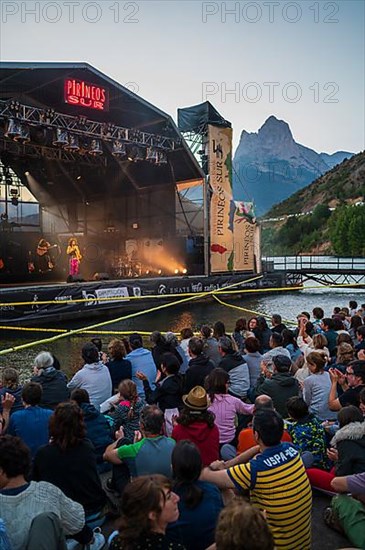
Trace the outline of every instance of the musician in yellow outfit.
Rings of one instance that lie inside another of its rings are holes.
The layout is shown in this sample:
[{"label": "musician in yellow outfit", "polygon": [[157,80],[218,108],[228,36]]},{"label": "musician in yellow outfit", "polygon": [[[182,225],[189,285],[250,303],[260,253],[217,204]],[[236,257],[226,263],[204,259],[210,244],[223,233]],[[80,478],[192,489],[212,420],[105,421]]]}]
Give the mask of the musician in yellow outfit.
[{"label": "musician in yellow outfit", "polygon": [[79,270],[80,264],[82,257],[78,243],[75,238],[70,238],[67,248],[67,254],[69,257],[69,275],[74,276],[79,274]]}]

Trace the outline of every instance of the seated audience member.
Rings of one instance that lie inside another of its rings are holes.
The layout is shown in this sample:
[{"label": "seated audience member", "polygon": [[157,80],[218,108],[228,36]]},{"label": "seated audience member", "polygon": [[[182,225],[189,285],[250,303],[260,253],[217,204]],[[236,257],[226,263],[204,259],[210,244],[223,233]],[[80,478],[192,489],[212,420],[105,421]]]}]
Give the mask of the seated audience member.
[{"label": "seated audience member", "polygon": [[355,315],[351,317],[349,333],[354,345],[356,345],[359,343],[357,339],[357,329],[363,325],[363,321],[360,315]]},{"label": "seated audience member", "polygon": [[291,397],[299,395],[300,386],[297,380],[290,374],[291,362],[289,357],[282,355],[273,356],[273,373],[268,369],[263,360],[262,363],[262,372],[256,386],[256,395],[266,394],[272,398],[275,409],[284,419],[287,415],[286,401]]},{"label": "seated audience member", "polygon": [[244,415],[252,415],[254,405],[250,405],[233,396],[228,393],[230,382],[229,373],[220,368],[215,368],[206,379],[206,387],[211,403],[208,410],[214,414],[215,418],[215,423],[219,430],[219,441],[220,445],[227,444],[231,444],[236,447],[237,446],[235,424],[237,414]]},{"label": "seated audience member", "polygon": [[237,350],[240,354],[244,354],[244,345],[247,333],[247,322],[245,318],[241,318],[236,321],[235,328],[232,334],[232,338],[236,344]]},{"label": "seated audience member", "polygon": [[22,392],[22,398],[24,409],[16,412],[11,415],[8,428],[8,433],[21,438],[31,451],[33,459],[39,447],[46,444],[49,439],[49,420],[52,415],[53,410],[41,408],[40,404],[42,396],[42,386],[36,382],[31,382],[24,385]]},{"label": "seated audience member", "polygon": [[204,343],[202,339],[195,337],[190,337],[188,345],[188,350],[190,357],[189,365],[185,375],[185,379],[184,392],[187,393],[197,385],[204,386],[206,376],[215,368],[214,364],[204,353]]},{"label": "seated audience member", "polygon": [[10,418],[11,409],[15,402],[15,397],[9,393],[5,393],[1,398],[2,411],[0,414],[0,435],[5,433],[8,427]]},{"label": "seated audience member", "polygon": [[[218,342],[221,337],[225,337],[230,338],[226,332],[225,326],[223,322],[221,321],[216,321],[213,327],[213,335],[214,337]],[[234,350],[237,351],[237,349]]]},{"label": "seated audience member", "polygon": [[214,471],[208,468],[203,469],[201,479],[214,483],[221,489],[235,488],[241,491],[250,490],[250,498],[261,511],[265,512],[266,519],[274,538],[275,547],[290,550],[309,550],[311,546],[311,515],[312,491],[298,450],[289,443],[280,443],[283,434],[284,424],[280,415],[274,411],[264,410],[256,413],[253,420],[253,428],[256,441],[259,446],[260,454],[246,463],[241,463],[226,470]]},{"label": "seated audience member", "polygon": [[42,543],[36,547],[45,549],[44,540],[49,541],[48,548],[65,548],[65,542],[63,534],[68,535],[78,533],[83,529],[85,521],[84,516],[84,511],[81,505],[67,497],[58,487],[46,482],[27,482],[31,465],[31,458],[29,450],[21,439],[8,435],[0,436],[0,514],[5,524],[10,541],[12,550],[24,550],[27,546],[33,521],[41,514],[46,512],[55,515],[55,519],[59,519],[62,530],[58,527],[56,521],[51,521],[49,529],[45,530],[43,525],[42,531],[34,533]]},{"label": "seated audience member", "polygon": [[[94,534],[92,528],[102,525],[105,518],[104,513],[106,498],[98,474],[95,450],[91,442],[85,438],[86,433],[82,410],[74,401],[58,404],[50,420],[50,443],[40,448],[37,453],[34,462],[33,479],[37,481],[46,481],[55,485],[64,492],[66,496],[81,504],[84,508],[86,525],[81,539],[74,537],[79,543],[92,544]],[[98,533],[95,548],[101,548],[105,542],[103,536]]]},{"label": "seated audience member", "polygon": [[287,408],[291,421],[287,425],[287,430],[291,437],[293,443],[303,456],[304,453],[311,453],[310,457],[306,456],[303,460],[307,467],[315,467],[328,470],[330,465],[326,453],[326,440],[325,431],[322,425],[314,415],[309,412],[306,402],[301,397],[291,397],[287,402]]},{"label": "seated audience member", "polygon": [[331,507],[326,509],[324,518],[327,525],[344,533],[351,542],[357,548],[365,548],[365,472],[361,473],[342,477],[335,477],[331,483],[331,487],[335,492],[340,494],[332,499]]},{"label": "seated audience member", "polygon": [[204,346],[203,347],[203,351],[206,356],[212,361],[215,367],[217,367],[221,359],[221,356],[218,349],[218,341],[212,335],[212,328],[207,325],[203,325],[201,328],[201,334]]},{"label": "seated audience member", "polygon": [[71,399],[77,403],[82,411],[86,429],[86,438],[90,440],[95,449],[97,462],[97,467],[99,474],[111,468],[104,468],[108,465],[103,462],[103,454],[107,446],[113,442],[110,426],[107,420],[90,402],[89,396],[86,390],[82,389],[75,389],[71,394]]},{"label": "seated audience member", "polygon": [[184,352],[181,346],[178,341],[177,336],[172,331],[167,331],[165,334],[166,341],[170,346],[170,352],[176,355],[180,365],[179,373],[183,375],[186,371],[188,366],[188,361]]},{"label": "seated audience member", "polygon": [[327,340],[327,346],[329,350],[331,357],[334,357],[336,353],[337,332],[334,329],[334,322],[332,318],[323,318],[320,326]]},{"label": "seated audience member", "polygon": [[282,355],[288,357],[290,360],[290,353],[287,349],[283,347],[283,339],[282,335],[274,332],[271,335],[269,340],[270,350],[263,354],[262,361],[266,363],[269,368],[273,365],[273,358],[278,355]]},{"label": "seated audience member", "polygon": [[270,339],[273,333],[269,328],[266,319],[262,316],[257,316],[257,327],[254,331],[254,335],[257,337],[260,342],[260,352],[264,354],[270,350]]},{"label": "seated audience member", "polygon": [[166,337],[158,331],[153,331],[150,337],[150,340],[153,345],[152,349],[152,353],[153,357],[157,370],[161,369],[162,356],[166,353],[170,353],[174,354],[178,361],[180,366],[183,362],[183,359],[173,346],[171,345],[170,341],[167,341]]},{"label": "seated audience member", "polygon": [[259,351],[260,347],[259,341],[254,337],[248,337],[245,341],[245,353],[243,356],[244,361],[246,362],[249,370],[250,386],[250,392],[256,387],[257,380],[260,374],[260,367],[262,356]]},{"label": "seated audience member", "polygon": [[[152,389],[146,376],[146,375],[141,372],[136,373],[137,378],[143,381],[144,390],[147,403],[152,404],[158,404],[159,408],[164,412],[168,409],[181,409],[183,404],[182,402],[183,386],[182,378],[179,374],[180,364],[175,354],[169,353],[165,353],[160,358],[161,363],[160,363],[156,378],[155,389]],[[165,377],[161,381],[161,375]]]},{"label": "seated audience member", "polygon": [[139,430],[139,421],[142,410],[146,403],[138,396],[137,387],[132,380],[124,380],[119,384],[118,391],[117,401],[113,412],[109,413],[114,421],[113,429],[115,433],[119,428],[123,428],[124,437],[128,443],[133,443],[135,432]]},{"label": "seated audience member", "polygon": [[107,357],[106,353],[102,351],[102,339],[97,337],[93,338],[91,338],[90,342],[94,345],[95,345],[98,350],[99,360],[104,364],[106,363],[108,358]]},{"label": "seated audience member", "polygon": [[322,332],[321,329],[320,325],[322,320],[324,316],[324,312],[322,308],[320,307],[316,307],[312,309],[313,320],[313,324],[315,332],[315,333],[319,333]]},{"label": "seated audience member", "polygon": [[241,399],[246,397],[250,386],[250,379],[248,366],[240,353],[234,350],[231,339],[227,337],[221,337],[218,342],[219,351],[222,358],[218,366],[229,374],[230,387],[229,388],[229,393],[237,398]]},{"label": "seated audience member", "polygon": [[68,384],[68,387],[71,391],[78,388],[84,389],[88,392],[91,404],[98,410],[100,410],[100,404],[112,396],[112,383],[108,368],[103,363],[99,358],[99,352],[97,347],[92,343],[86,343],[82,349],[82,357],[85,362],[83,368],[76,373]]},{"label": "seated audience member", "polygon": [[119,533],[113,537],[109,546],[110,550],[129,550],[133,548],[143,550],[165,549],[172,550],[185,550],[181,544],[169,541],[166,535],[166,529],[169,523],[175,522],[179,516],[178,502],[179,498],[171,489],[171,481],[161,475],[153,475],[151,476],[142,476],[129,483],[125,489],[121,503],[121,516],[118,522]]},{"label": "seated audience member", "polygon": [[14,402],[11,410],[11,414],[19,410],[23,410],[22,393],[22,387],[19,383],[19,375],[17,370],[13,368],[9,367],[10,368],[4,368],[2,372],[2,385],[0,388],[0,414],[2,411],[2,406],[1,399],[6,393],[11,394],[14,398]]},{"label": "seated audience member", "polygon": [[[253,447],[257,444],[254,436],[253,427],[248,427],[240,431],[238,438],[238,446],[237,450],[238,454],[244,453]],[[253,414],[255,414],[259,411],[264,410],[269,410],[273,411],[274,407],[272,399],[268,396],[263,394],[259,396],[255,399]],[[292,440],[286,429],[284,430],[283,435],[281,442],[291,442]]]},{"label": "seated audience member", "polygon": [[180,441],[175,447],[172,454],[173,484],[173,490],[179,497],[179,519],[168,527],[167,534],[168,538],[174,541],[182,543],[186,550],[204,550],[214,542],[214,534],[218,516],[223,507],[223,501],[219,489],[213,484],[199,480],[203,466],[200,453],[196,446],[188,441]]},{"label": "seated audience member", "polygon": [[365,325],[358,327],[357,331],[356,329],[356,334],[358,343],[355,346],[355,352],[357,353],[361,350],[365,350]]},{"label": "seated audience member", "polygon": [[[336,368],[343,373],[345,373],[347,365],[354,360],[355,354],[353,345],[344,341],[338,342],[336,350],[336,357],[335,362],[331,364],[331,368]],[[339,335],[338,340],[343,337],[349,335]]]},{"label": "seated audience member", "polygon": [[142,381],[137,378],[136,373],[141,372],[146,375],[150,384],[155,382],[157,371],[152,354],[149,350],[143,347],[143,341],[141,335],[137,333],[135,333],[129,336],[129,341],[132,351],[125,358],[130,361],[132,366],[132,380],[136,385],[139,397],[144,399],[145,397]]},{"label": "seated audience member", "polygon": [[287,329],[284,329],[281,333],[281,335],[283,339],[283,347],[289,351],[292,362],[294,362],[300,357],[303,355],[296,341],[294,334],[291,330]]},{"label": "seated audience member", "polygon": [[[358,407],[360,400],[359,396],[361,391],[365,386],[365,361],[355,360],[347,365],[345,374],[336,369],[330,369],[329,372],[331,379],[331,387],[328,402],[329,409],[333,411],[338,411],[343,407],[350,405],[354,405]],[[343,393],[337,397],[337,383],[341,386]]]},{"label": "seated audience member", "polygon": [[307,355],[306,360],[309,370],[311,374],[304,380],[303,387],[303,397],[311,413],[315,414],[320,421],[332,420],[336,420],[338,414],[334,411],[331,411],[328,406],[328,401],[331,388],[331,380],[329,374],[324,370],[327,361],[324,355],[317,352],[312,352]]},{"label": "seated audience member", "polygon": [[276,332],[280,334],[287,328],[285,324],[282,323],[282,318],[280,314],[273,314],[271,318],[271,322],[272,326],[271,330],[272,332]]},{"label": "seated audience member", "polygon": [[131,444],[125,441],[122,428],[116,433],[117,441],[109,446],[104,453],[104,459],[113,464],[113,477],[111,481],[110,487],[122,494],[125,487],[131,477],[133,478],[142,475],[162,474],[168,477],[172,477],[171,466],[171,455],[176,442],[172,439],[163,435],[164,416],[162,411],[155,405],[148,405],[143,408],[140,418],[140,433],[137,432],[135,442]]},{"label": "seated audience member", "polygon": [[126,379],[119,384],[118,393],[118,400],[114,410],[110,415],[114,421],[114,432],[123,427],[124,437],[128,443],[133,443],[135,434],[135,432],[139,430],[141,413],[145,404],[144,400],[138,397],[136,384],[130,380]]},{"label": "seated audience member", "polygon": [[177,442],[184,440],[193,441],[200,451],[204,467],[219,458],[219,430],[215,423],[215,415],[208,410],[209,403],[205,389],[199,386],[195,386],[189,393],[183,397],[184,406],[178,418],[172,432],[172,438]]},{"label": "seated audience member", "polygon": [[117,389],[121,381],[132,378],[132,369],[130,361],[126,359],[125,360],[126,352],[125,346],[122,340],[116,339],[112,339],[108,345],[108,349],[109,359],[106,364],[109,371],[112,383],[112,387],[113,391]]},{"label": "seated audience member", "polygon": [[65,374],[59,370],[56,369],[54,365],[54,357],[48,352],[40,352],[34,360],[34,375],[31,379],[32,382],[39,383],[42,387],[42,399],[40,405],[42,408],[53,409],[61,402],[68,400],[70,395],[70,392],[67,386],[67,379]]},{"label": "seated audience member", "polygon": [[360,393],[360,402],[359,407],[362,413],[365,418],[365,388],[363,388]]},{"label": "seated audience member", "polygon": [[270,529],[262,512],[254,506],[239,497],[235,497],[220,513],[216,529],[215,540],[215,544],[206,550],[241,550],[248,548],[251,550],[274,550],[274,540]]},{"label": "seated audience member", "polygon": [[307,470],[308,476],[313,487],[326,492],[332,492],[331,485],[332,480],[335,476],[344,476],[365,472],[365,424],[362,413],[357,407],[351,405],[341,409],[338,414],[339,429],[331,441],[331,447],[327,452],[329,459],[335,462],[335,467],[329,472],[322,471],[315,468],[311,468]]},{"label": "seated audience member", "polygon": [[189,353],[188,346],[189,342],[192,337],[194,337],[194,334],[191,328],[187,327],[181,330],[180,335],[181,336],[180,345],[186,357],[188,362],[189,362],[191,358]]}]

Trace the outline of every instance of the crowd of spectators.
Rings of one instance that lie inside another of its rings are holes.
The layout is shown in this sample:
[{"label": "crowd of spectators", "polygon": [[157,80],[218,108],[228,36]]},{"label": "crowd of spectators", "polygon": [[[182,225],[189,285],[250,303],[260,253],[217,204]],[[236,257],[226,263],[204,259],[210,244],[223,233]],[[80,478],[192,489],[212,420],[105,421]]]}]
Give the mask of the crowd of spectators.
[{"label": "crowd of spectators", "polygon": [[[215,550],[310,550],[311,542],[312,492],[317,490],[332,497],[331,504],[324,512],[323,522],[346,535],[355,548],[365,548],[365,310],[352,300],[348,307],[336,308],[328,318],[320,307],[298,314],[296,327],[284,320],[280,314],[273,314],[270,321],[261,316],[237,319],[231,335],[220,320],[212,326],[203,325],[198,333],[186,326],[180,334],[153,332],[148,345],[137,332],[126,339],[111,339],[103,351],[103,340],[96,338],[84,345],[81,351],[82,365],[69,381],[56,357],[45,350],[35,357],[29,381],[21,385],[15,366],[2,368],[0,394],[0,550],[132,549]],[[109,515],[117,515],[116,528],[107,542],[102,527]]]}]

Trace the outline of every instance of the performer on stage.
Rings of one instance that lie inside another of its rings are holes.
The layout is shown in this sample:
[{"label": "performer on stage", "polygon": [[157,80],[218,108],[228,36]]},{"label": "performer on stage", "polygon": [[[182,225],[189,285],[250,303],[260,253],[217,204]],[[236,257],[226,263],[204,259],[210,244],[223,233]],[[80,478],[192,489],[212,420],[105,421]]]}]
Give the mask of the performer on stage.
[{"label": "performer on stage", "polygon": [[74,238],[70,238],[67,249],[67,255],[69,255],[69,276],[79,275],[79,268],[82,257],[77,240]]},{"label": "performer on stage", "polygon": [[37,267],[39,272],[44,273],[50,271],[54,268],[54,264],[52,262],[49,252],[50,248],[52,248],[51,244],[43,238],[39,241],[36,251]]}]

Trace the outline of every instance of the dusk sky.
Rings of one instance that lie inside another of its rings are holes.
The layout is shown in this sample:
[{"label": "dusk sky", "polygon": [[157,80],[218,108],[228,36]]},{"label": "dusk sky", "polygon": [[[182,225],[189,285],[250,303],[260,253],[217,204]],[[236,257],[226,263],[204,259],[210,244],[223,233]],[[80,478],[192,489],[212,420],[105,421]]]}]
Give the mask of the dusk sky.
[{"label": "dusk sky", "polygon": [[21,2],[3,0],[1,7],[1,60],[9,61],[86,61],[173,116],[176,121],[177,108],[196,104],[208,99],[233,125],[235,146],[243,129],[252,132],[257,130],[271,114],[289,123],[296,141],[317,151],[332,153],[338,150],[358,152],[364,149],[364,4],[361,0],[342,0],[335,2],[305,0],[294,2],[265,1],[247,2],[201,2],[197,0],[163,1],[55,1]]}]

